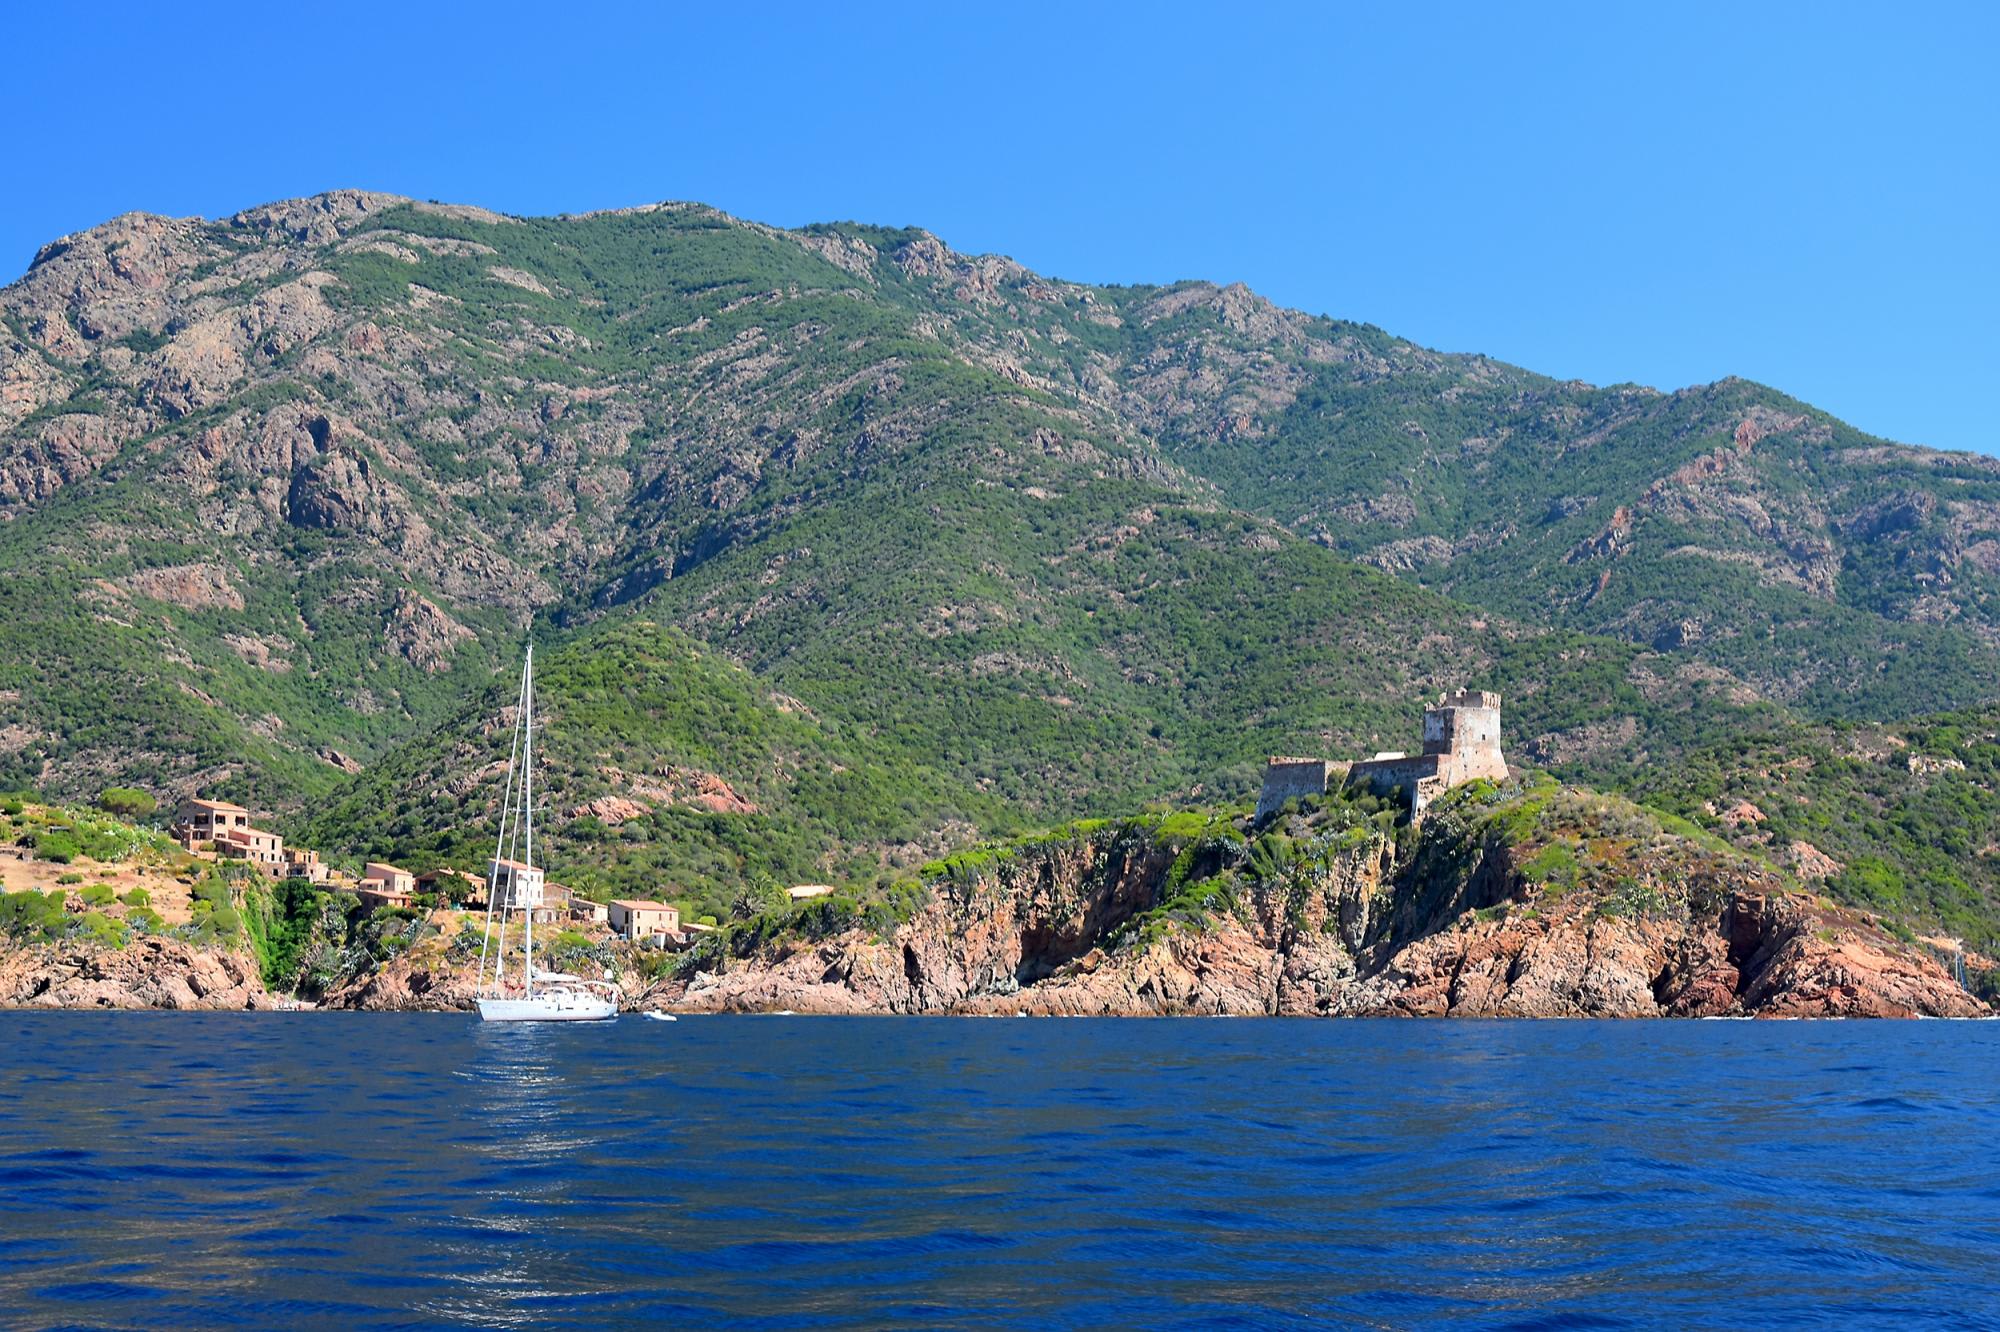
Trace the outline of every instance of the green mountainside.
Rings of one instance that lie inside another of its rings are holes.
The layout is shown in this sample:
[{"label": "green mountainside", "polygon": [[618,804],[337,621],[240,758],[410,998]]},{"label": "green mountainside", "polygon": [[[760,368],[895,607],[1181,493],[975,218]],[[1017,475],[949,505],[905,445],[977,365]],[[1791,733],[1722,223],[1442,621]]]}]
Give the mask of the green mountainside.
[{"label": "green mountainside", "polygon": [[1926,718],[1903,724],[1808,723],[1743,736],[1696,750],[1636,781],[1635,793],[1658,808],[1678,812],[1740,845],[1780,863],[1838,900],[1963,939],[1990,953],[2000,950],[2000,835],[2000,713],[1990,708]]},{"label": "green mountainside", "polygon": [[577,881],[620,890],[671,878],[721,897],[743,882],[884,874],[976,835],[1166,799],[1241,798],[1267,751],[1352,753],[1410,744],[1425,697],[1460,682],[1502,689],[1515,755],[1568,776],[1627,787],[1748,736],[1978,706],[1999,697],[2000,470],[1990,460],[1883,444],[1765,388],[1737,380],[1673,394],[1556,382],[1482,357],[1436,354],[1371,327],[1284,311],[1238,286],[1097,287],[1043,278],[1006,259],[958,255],[929,233],[845,224],[783,232],[690,204],[535,220],[343,190],[210,222],[130,215],[48,245],[0,305],[0,780],[78,797],[115,783],[243,798],[338,847],[446,861],[476,854],[492,728],[527,639],[546,648],[552,843]]}]

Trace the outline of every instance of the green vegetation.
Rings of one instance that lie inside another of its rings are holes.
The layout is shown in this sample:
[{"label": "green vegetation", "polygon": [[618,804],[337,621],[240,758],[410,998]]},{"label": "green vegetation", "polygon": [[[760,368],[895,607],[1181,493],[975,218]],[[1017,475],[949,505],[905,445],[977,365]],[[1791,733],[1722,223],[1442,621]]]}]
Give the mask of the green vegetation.
[{"label": "green vegetation", "polygon": [[2000,712],[1976,709],[1896,726],[1802,724],[1744,737],[1696,751],[1680,763],[1652,772],[1639,788],[1644,799],[1823,883],[1825,892],[1837,902],[1874,911],[1922,931],[1960,937],[1983,952],[2000,948],[2000,731]]},{"label": "green vegetation", "polygon": [[188,929],[189,937],[199,943],[229,943],[239,937],[243,928],[243,918],[233,903],[230,883],[220,873],[211,871],[191,887],[191,920]]},{"label": "green vegetation", "polygon": [[[1566,778],[1620,787],[1783,861],[1804,840],[1839,862],[1829,893],[1977,941],[1996,937],[1988,762],[1971,721],[1927,723],[1918,750],[1966,766],[1903,776],[1833,752],[1786,788],[1755,747],[1822,734],[1834,716],[1891,717],[2000,699],[2000,473],[1980,460],[1891,448],[1764,387],[1736,380],[1676,394],[1562,383],[1484,358],[1435,354],[1370,326],[1299,316],[1203,284],[1086,288],[952,255],[922,232],[842,222],[785,234],[695,207],[515,221],[411,204],[342,217],[324,242],[249,221],[175,233],[203,312],[243,308],[281,284],[318,314],[245,342],[238,379],[188,388],[126,364],[170,348],[193,304],[176,284],[113,354],[47,362],[65,391],[0,434],[5,457],[45,457],[48,432],[98,422],[113,447],[54,491],[17,485],[0,526],[0,781],[102,806],[39,822],[4,804],[12,837],[49,862],[114,861],[152,843],[129,823],[193,787],[277,813],[287,832],[334,853],[478,870],[489,852],[503,709],[524,632],[543,648],[550,866],[587,895],[646,894],[720,922],[773,918],[786,883],[840,885],[800,926],[868,915],[925,863],[960,881],[989,864],[955,847],[1148,803],[1227,805],[1251,794],[1264,752],[1360,753],[1409,744],[1430,690],[1470,682],[1506,693],[1510,748]],[[1392,811],[1313,809],[1325,847],[1181,811],[1149,831],[1192,857],[1175,891],[1227,897],[1209,862],[1267,878],[1396,828]],[[327,933],[323,895],[252,887],[241,902],[198,896],[198,934],[249,938],[272,974],[301,969]],[[52,269],[8,289],[6,327],[26,346],[90,284],[44,292]],[[1536,846],[1524,871],[1556,895],[1588,882],[1599,848],[1579,837]],[[1535,792],[1467,797],[1509,839],[1579,813]],[[1775,806],[1752,831],[1708,805],[1754,787]],[[388,926],[342,948],[407,948]],[[295,288],[307,270],[333,276],[316,297]]]},{"label": "green vegetation", "polygon": [[128,820],[136,820],[151,816],[158,808],[158,802],[149,793],[132,788],[109,787],[100,794],[99,803],[101,808],[117,817]]},{"label": "green vegetation", "polygon": [[64,894],[59,891],[44,894],[29,889],[17,892],[0,893],[0,931],[17,940],[52,940],[60,937],[65,927]]}]

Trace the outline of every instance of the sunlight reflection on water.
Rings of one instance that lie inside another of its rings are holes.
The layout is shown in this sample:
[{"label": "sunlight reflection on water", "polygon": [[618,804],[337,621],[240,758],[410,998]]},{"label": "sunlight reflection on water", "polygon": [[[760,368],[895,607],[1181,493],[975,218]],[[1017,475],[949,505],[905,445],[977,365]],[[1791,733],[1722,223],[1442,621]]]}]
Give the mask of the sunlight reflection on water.
[{"label": "sunlight reflection on water", "polygon": [[1995,1024],[1446,1023],[703,1018],[661,1023],[492,1028],[455,1015],[0,1015],[11,1037],[0,1057],[0,1305],[29,1323],[219,1326],[619,1326],[669,1320],[705,1326],[1196,1326],[1304,1323],[1665,1326],[1716,1322],[1724,1290],[1728,1322],[1987,1320],[2000,1315]]}]

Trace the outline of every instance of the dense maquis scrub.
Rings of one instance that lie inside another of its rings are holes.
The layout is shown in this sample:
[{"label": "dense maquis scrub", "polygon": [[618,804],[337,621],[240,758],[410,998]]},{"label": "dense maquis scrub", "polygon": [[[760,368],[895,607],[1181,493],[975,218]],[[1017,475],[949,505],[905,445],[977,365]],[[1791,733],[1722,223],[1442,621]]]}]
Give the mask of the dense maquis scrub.
[{"label": "dense maquis scrub", "polygon": [[[1563,383],[1482,357],[1433,353],[1374,327],[1285,311],[1236,286],[1082,286],[952,250],[925,232],[843,224],[785,232],[690,206],[535,220],[345,191],[206,222],[129,216],[54,244],[0,298],[0,512],[0,778],[73,800],[118,790],[231,795],[342,852],[478,866],[497,671],[533,635],[567,677],[551,683],[552,853],[588,889],[676,896],[723,920],[792,882],[886,885],[969,840],[1170,798],[1185,803],[1243,797],[1267,751],[1356,755],[1407,744],[1427,695],[1469,681],[1507,694],[1510,753],[1569,778],[1655,790],[1685,755],[1840,717],[1899,718],[2000,697],[2000,659],[1988,642],[2000,611],[2000,470],[1988,460],[1887,445],[1769,389],[1735,379],[1674,393]],[[1834,849],[1825,891],[1982,939],[1996,915],[1979,848],[1925,834],[1956,816],[1934,805],[1879,850]],[[1973,764],[1936,786],[1985,809],[1990,787]],[[1692,818],[1709,798],[1660,795]]]}]

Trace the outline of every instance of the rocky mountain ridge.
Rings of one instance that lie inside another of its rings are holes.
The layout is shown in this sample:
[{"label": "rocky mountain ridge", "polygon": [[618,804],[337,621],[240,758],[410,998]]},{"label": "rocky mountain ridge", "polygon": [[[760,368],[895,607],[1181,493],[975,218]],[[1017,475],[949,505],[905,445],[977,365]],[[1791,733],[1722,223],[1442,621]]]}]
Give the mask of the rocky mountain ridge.
[{"label": "rocky mountain ridge", "polygon": [[[844,224],[781,231],[687,203],[538,220],[349,190],[209,221],[129,215],[49,245],[0,305],[0,779],[87,797],[109,782],[228,795],[280,812],[386,800],[401,831],[351,819],[341,837],[355,851],[430,846],[461,806],[375,780],[442,724],[461,725],[531,629],[554,648],[641,618],[689,635],[893,770],[931,769],[949,791],[914,840],[1244,788],[1264,751],[1364,752],[1404,741],[1426,694],[1472,680],[1504,691],[1514,752],[1570,775],[1610,782],[1794,715],[1895,717],[2000,695],[1990,546],[2000,541],[2000,477],[1989,460],[1894,446],[1742,380],[1672,392],[1563,383],[1483,357],[1436,353],[1369,326],[1285,311],[1239,286],[1101,287],[1043,277],[1006,258],[961,255],[927,232]],[[608,754],[580,759],[577,800],[646,801],[602,775],[635,770]],[[651,747],[662,765],[755,786],[679,743]],[[840,815],[842,843],[886,836]]]}]

